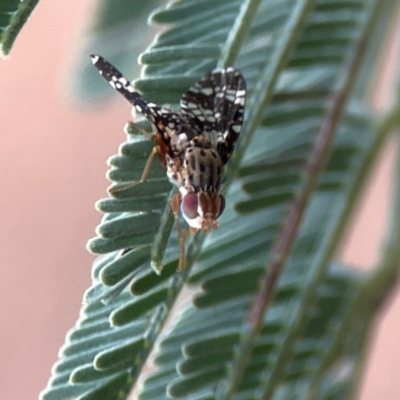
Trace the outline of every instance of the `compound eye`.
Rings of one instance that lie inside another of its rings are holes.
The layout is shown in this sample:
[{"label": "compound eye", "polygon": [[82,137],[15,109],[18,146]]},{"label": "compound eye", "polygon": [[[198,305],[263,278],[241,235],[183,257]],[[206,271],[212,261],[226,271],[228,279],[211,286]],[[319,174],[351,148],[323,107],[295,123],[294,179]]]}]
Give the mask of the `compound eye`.
[{"label": "compound eye", "polygon": [[189,193],[184,196],[182,200],[181,209],[184,215],[189,219],[193,219],[197,217],[198,215],[197,211],[198,207],[198,203],[197,194],[195,193]]},{"label": "compound eye", "polygon": [[218,219],[221,216],[225,208],[225,200],[223,196],[221,194],[219,197],[219,211],[217,217]]}]

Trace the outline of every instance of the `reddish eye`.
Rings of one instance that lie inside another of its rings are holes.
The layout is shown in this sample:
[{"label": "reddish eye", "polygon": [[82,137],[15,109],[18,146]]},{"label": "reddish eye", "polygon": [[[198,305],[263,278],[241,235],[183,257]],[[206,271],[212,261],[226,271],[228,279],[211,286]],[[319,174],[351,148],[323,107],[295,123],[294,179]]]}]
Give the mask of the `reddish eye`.
[{"label": "reddish eye", "polygon": [[217,217],[218,218],[220,217],[223,212],[225,208],[225,200],[223,196],[221,194],[219,197],[220,204],[219,207],[219,211]]},{"label": "reddish eye", "polygon": [[182,200],[181,209],[183,213],[187,218],[192,219],[196,218],[198,214],[197,215],[198,203],[197,194],[195,193],[189,193],[184,196]]}]

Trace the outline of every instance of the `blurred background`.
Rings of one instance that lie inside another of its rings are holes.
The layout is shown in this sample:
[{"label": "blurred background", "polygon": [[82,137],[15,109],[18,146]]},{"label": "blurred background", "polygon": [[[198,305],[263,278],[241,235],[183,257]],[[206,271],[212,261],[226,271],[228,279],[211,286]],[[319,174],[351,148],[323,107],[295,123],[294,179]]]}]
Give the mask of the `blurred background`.
[{"label": "blurred background", "polygon": [[[129,108],[122,99],[97,108],[85,104],[78,106],[71,101],[69,83],[71,70],[89,65],[89,58],[83,60],[87,65],[76,65],[78,50],[82,51],[87,26],[94,4],[94,0],[82,0],[71,3],[42,0],[19,36],[8,60],[0,60],[0,124],[2,128],[0,150],[0,246],[2,257],[0,264],[2,283],[0,294],[0,360],[0,398],[9,400],[34,399],[45,386],[50,375],[50,369],[64,340],[66,332],[76,321],[83,292],[90,284],[91,264],[94,258],[85,249],[86,240],[94,236],[94,229],[102,216],[94,210],[94,202],[106,195],[106,159],[117,151],[117,146],[125,139],[121,128],[130,117]],[[389,144],[381,157],[356,215],[350,225],[347,243],[341,251],[341,259],[355,267],[371,268],[377,260],[385,225],[385,216],[389,203],[390,179],[394,158]],[[385,306],[378,320],[359,396],[360,400],[399,400],[398,363],[400,356],[400,298],[397,290]],[[398,34],[394,33],[385,58],[382,62],[382,78],[373,99],[375,107],[384,107],[390,100],[390,92],[397,59],[396,50],[400,47]],[[84,92],[86,83],[83,79],[80,90]],[[105,84],[99,79],[97,84]]]}]

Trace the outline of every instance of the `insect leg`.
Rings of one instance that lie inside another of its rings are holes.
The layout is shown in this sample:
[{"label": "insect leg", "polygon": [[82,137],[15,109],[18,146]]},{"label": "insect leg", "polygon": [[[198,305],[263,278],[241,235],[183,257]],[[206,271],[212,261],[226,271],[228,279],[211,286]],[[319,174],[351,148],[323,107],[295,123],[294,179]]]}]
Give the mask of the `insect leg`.
[{"label": "insect leg", "polygon": [[181,271],[184,269],[186,265],[185,260],[185,235],[179,222],[179,215],[181,200],[181,196],[179,192],[173,196],[171,203],[171,207],[176,221],[178,233],[179,245],[179,261],[177,271]]},{"label": "insect leg", "polygon": [[126,190],[139,184],[145,182],[147,178],[150,171],[151,166],[156,155],[159,151],[159,146],[154,146],[147,160],[142,174],[140,179],[131,183],[126,186],[117,188],[113,188],[109,189],[109,193],[111,194],[122,191]]}]

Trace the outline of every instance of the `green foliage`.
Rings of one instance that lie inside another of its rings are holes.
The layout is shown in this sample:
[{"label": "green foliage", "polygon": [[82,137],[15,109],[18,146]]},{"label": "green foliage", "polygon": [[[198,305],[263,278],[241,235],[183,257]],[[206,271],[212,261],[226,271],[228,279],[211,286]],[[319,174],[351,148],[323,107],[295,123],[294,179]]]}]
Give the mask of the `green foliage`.
[{"label": "green foliage", "polygon": [[15,40],[22,27],[29,17],[39,0],[2,0],[0,4],[0,54],[4,57],[8,55]]},{"label": "green foliage", "polygon": [[[375,298],[364,293],[366,278],[335,262],[334,253],[363,182],[389,128],[378,124],[355,90],[360,69],[364,78],[373,74],[373,64],[367,71],[363,66],[364,56],[376,57],[377,47],[368,42],[383,15],[381,10],[393,6],[394,1],[362,0],[278,0],[262,1],[219,0],[181,0],[152,13],[151,22],[170,25],[141,57],[144,68],[143,77],[135,85],[150,101],[176,105],[183,92],[206,72],[216,66],[232,63],[244,73],[248,88],[246,121],[240,142],[226,172],[226,210],[220,220],[220,228],[206,236],[200,233],[189,240],[186,271],[177,273],[178,242],[169,206],[171,187],[160,165],[154,162],[148,181],[99,201],[96,207],[106,214],[87,248],[100,255],[92,267],[93,286],[86,291],[79,320],[68,335],[42,399],[125,399],[136,383],[151,352],[155,351],[156,370],[144,380],[140,388],[139,399],[189,398],[194,399],[341,399],[349,397],[357,375],[357,364],[365,342],[365,333],[373,316]],[[127,130],[129,139],[110,160],[109,177],[116,186],[139,178],[152,145],[130,126]],[[260,322],[248,317],[256,299],[262,298],[264,278],[270,271],[283,226],[292,228],[294,239],[283,248],[285,267],[277,284],[270,287],[276,295]],[[176,313],[165,337],[161,341],[160,333],[185,285],[197,290],[193,299]],[[297,212],[299,227],[286,219],[289,210],[302,202]],[[151,268],[151,259],[164,259],[159,276]]]}]

